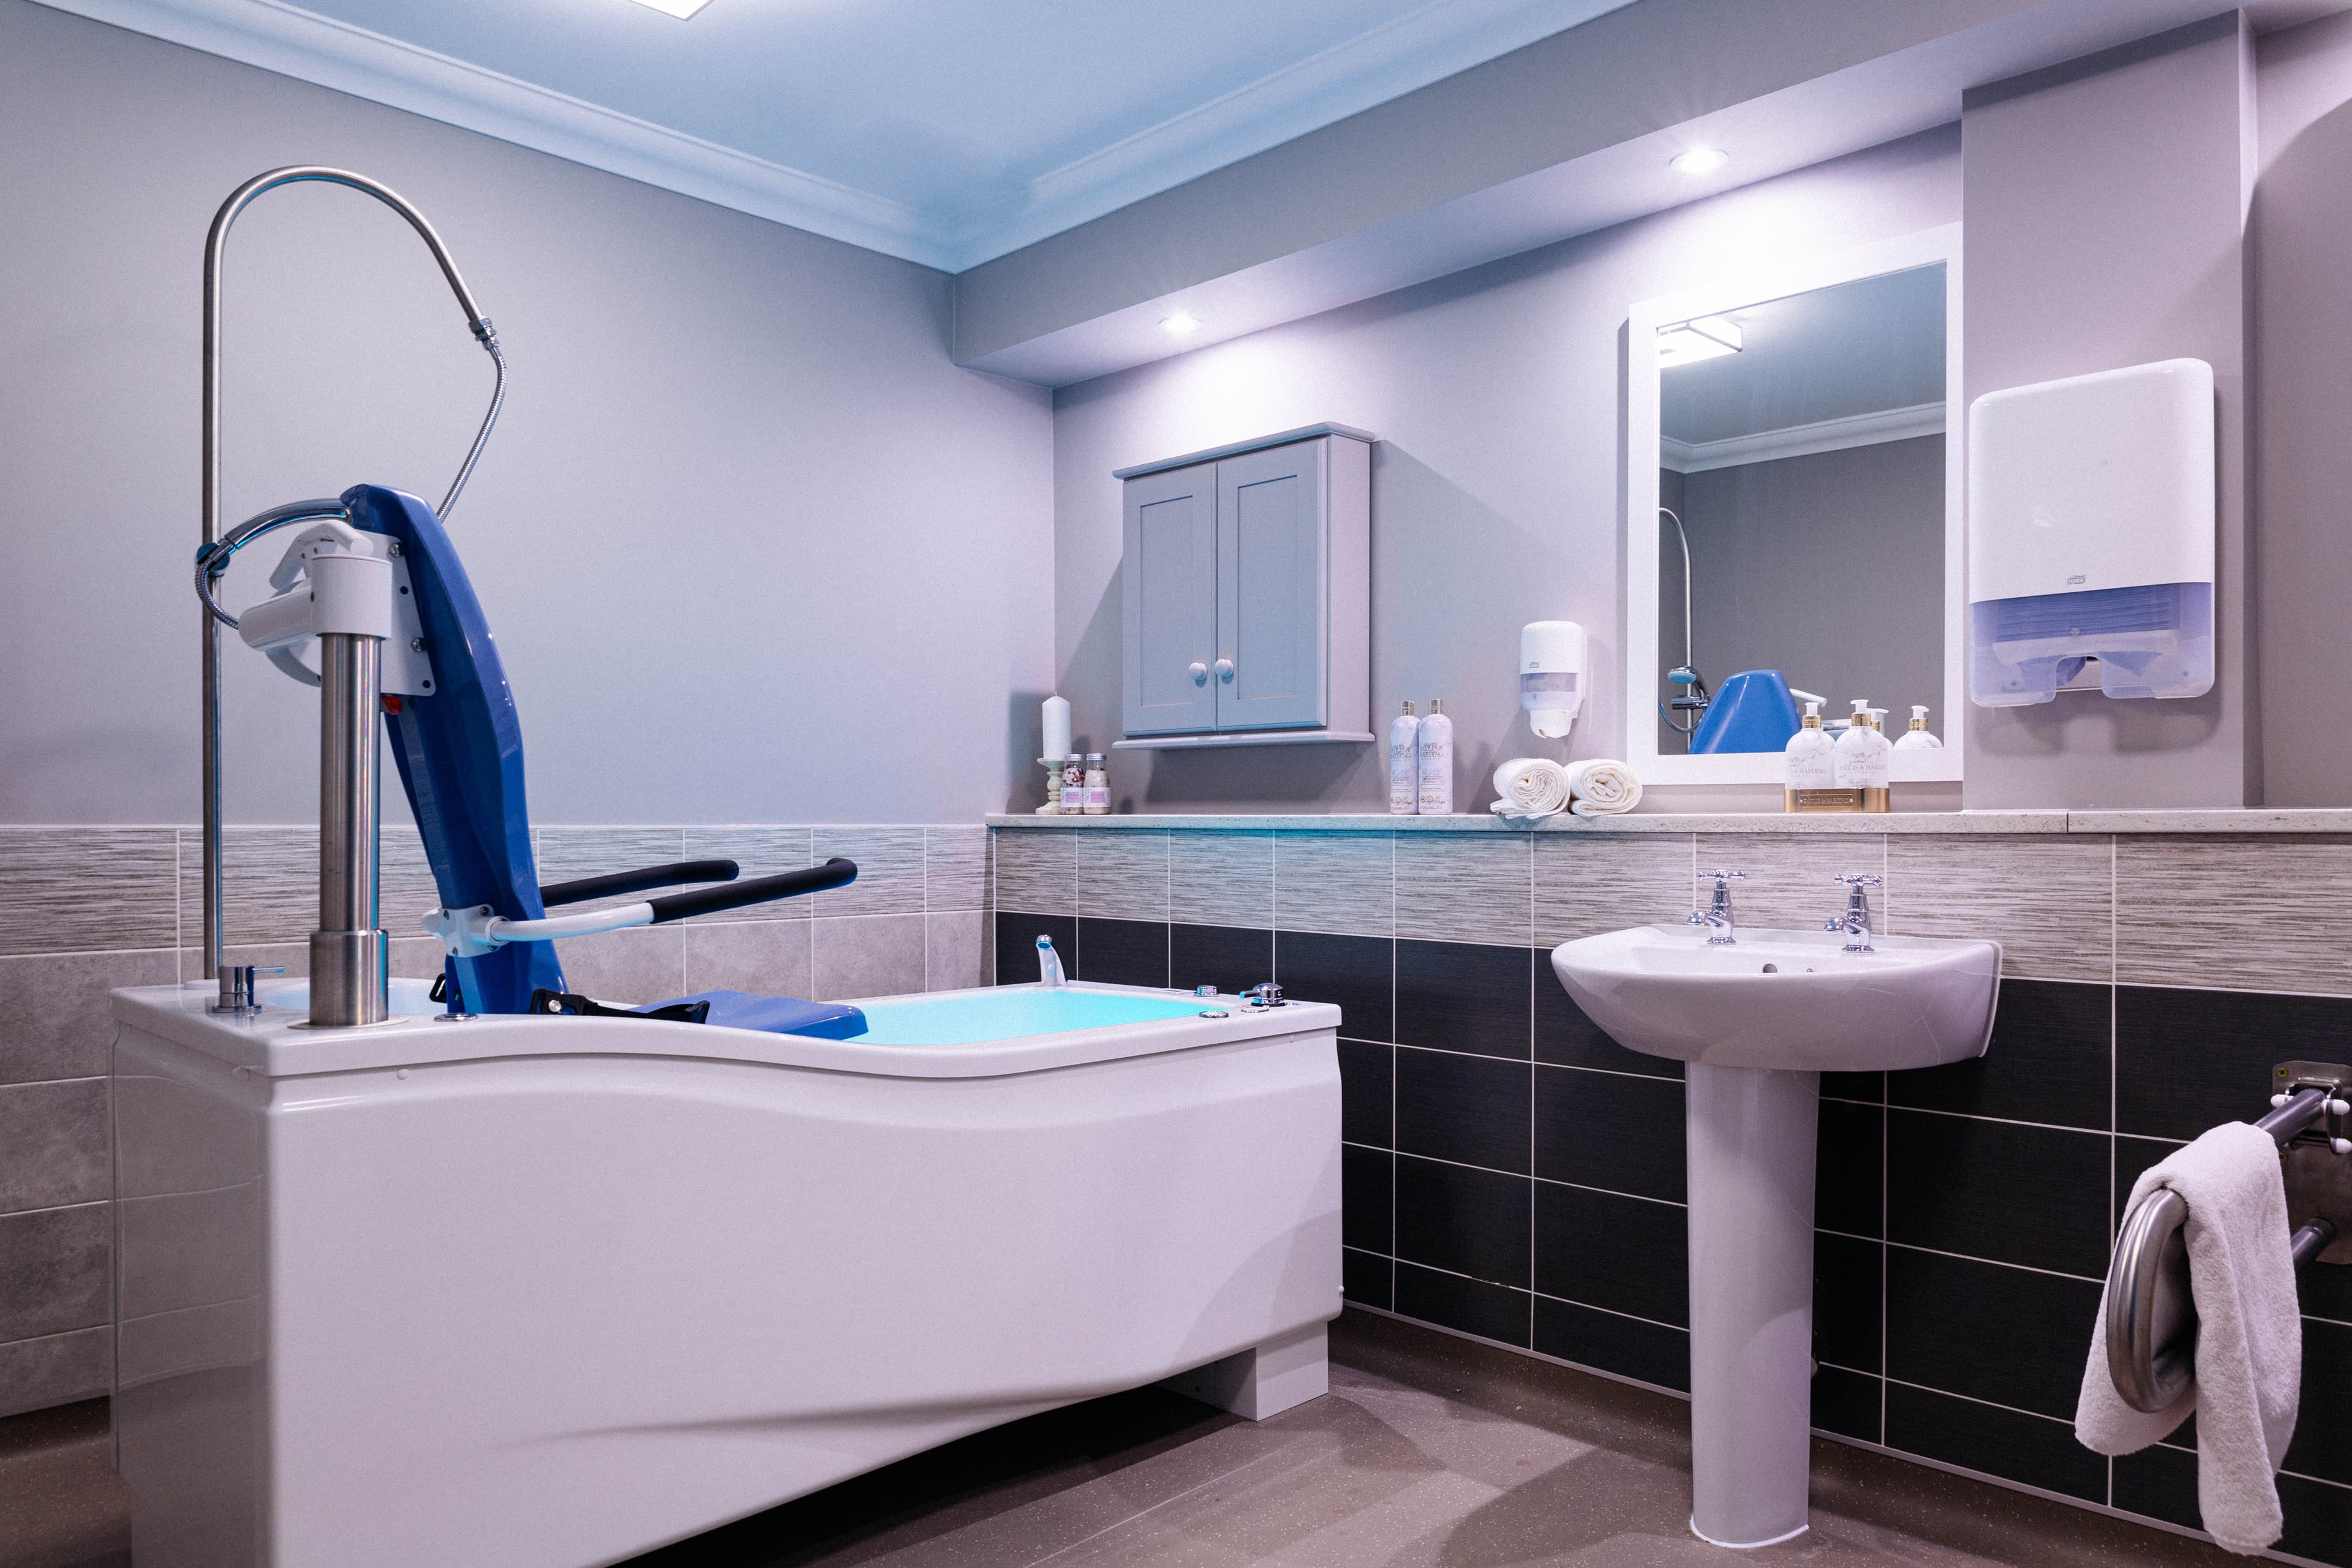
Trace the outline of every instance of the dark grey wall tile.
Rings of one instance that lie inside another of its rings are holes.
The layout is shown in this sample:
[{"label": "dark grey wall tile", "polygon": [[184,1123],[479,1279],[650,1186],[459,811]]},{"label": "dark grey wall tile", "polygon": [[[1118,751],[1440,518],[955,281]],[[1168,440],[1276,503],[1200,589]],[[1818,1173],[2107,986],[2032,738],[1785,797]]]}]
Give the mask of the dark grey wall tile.
[{"label": "dark grey wall tile", "polygon": [[1538,1067],[1535,1089],[1535,1174],[1549,1179],[1676,1203],[1685,1199],[1684,1094],[1681,1081],[1565,1068]]},{"label": "dark grey wall tile", "polygon": [[1533,1347],[1540,1353],[1666,1388],[1687,1391],[1690,1385],[1687,1331],[1659,1325],[1539,1295],[1534,1299]]},{"label": "dark grey wall tile", "polygon": [[2114,994],[2112,986],[2011,978],[2000,985],[1993,1035],[1984,1056],[1966,1061],[1889,1075],[1888,1093],[1898,1105],[2106,1131],[2110,1118]]},{"label": "dark grey wall tile", "polygon": [[1341,1035],[1355,1038],[1386,1042],[1393,1038],[1394,945],[1391,939],[1279,930],[1276,935],[1275,976],[1291,999],[1329,1003],[1342,1008]]},{"label": "dark grey wall tile", "polygon": [[1886,930],[1893,933],[1997,941],[2002,944],[2004,975],[2105,983],[2112,977],[2113,883],[2110,841],[2095,835],[1895,835],[1889,839]]},{"label": "dark grey wall tile", "polygon": [[1882,1293],[1884,1248],[1881,1244],[1819,1231],[1814,1237],[1813,1355],[1818,1361],[1874,1374],[1882,1370],[1883,1330]]},{"label": "dark grey wall tile", "polygon": [[988,829],[979,826],[930,825],[925,828],[925,909],[930,912],[958,912],[982,910],[987,907],[987,864]]},{"label": "dark grey wall tile", "polygon": [[178,945],[175,892],[177,881],[176,835],[173,828],[0,827],[0,954],[168,948]]},{"label": "dark grey wall tile", "polygon": [[2352,1487],[2352,1324],[2305,1320],[2303,1329],[2303,1371],[2300,1408],[2303,1415],[2285,1458],[2284,1468]]},{"label": "dark grey wall tile", "polygon": [[1528,835],[1414,834],[1396,837],[1396,933],[1401,937],[1454,942],[1481,942],[1525,948],[1531,944],[1531,847]]},{"label": "dark grey wall tile", "polygon": [[2052,1420],[1987,1405],[1894,1383],[1886,1388],[1885,1444],[1892,1448],[2102,1504],[2106,1497],[2106,1460],[2075,1441],[2070,1420]]},{"label": "dark grey wall tile", "polygon": [[2190,1531],[2203,1530],[2197,1487],[2197,1456],[2160,1444],[2132,1454],[2116,1457],[2113,1463],[2113,1507],[2133,1513],[2170,1522]]},{"label": "dark grey wall tile", "polygon": [[2116,1131],[2189,1141],[2218,1122],[2257,1117],[2266,1107],[2273,1067],[2289,1059],[2342,1060],[2352,1031],[2352,998],[2210,990],[2159,989],[2119,986],[2116,997]]},{"label": "dark grey wall tile", "polygon": [[1077,922],[1074,916],[1000,910],[993,918],[993,961],[994,984],[1034,984],[1041,978],[1036,942],[1040,935],[1050,937],[1067,973],[1077,954]]},{"label": "dark grey wall tile", "polygon": [[1387,1255],[1393,1251],[1394,1156],[1387,1151],[1343,1145],[1341,1152],[1342,1215],[1343,1245]]},{"label": "dark grey wall tile", "polygon": [[111,1388],[112,1330],[105,1326],[0,1344],[0,1417],[106,1395]]},{"label": "dark grey wall tile", "polygon": [[926,945],[925,917],[919,913],[836,917],[819,916],[812,924],[813,999],[830,1001],[920,993],[924,988]]},{"label": "dark grey wall tile", "polygon": [[1533,835],[1533,943],[1545,949],[1575,939],[1629,927],[1680,921],[1694,906],[1694,837],[1685,834],[1544,834]]},{"label": "dark grey wall tile", "polygon": [[924,827],[909,826],[815,826],[812,832],[811,861],[818,866],[835,857],[847,858],[858,865],[858,878],[848,886],[808,897],[814,918],[921,914],[925,908],[926,835]]},{"label": "dark grey wall tile", "polygon": [[[2116,841],[2116,886],[2119,909],[2128,914],[2117,924],[2116,979],[2126,983],[2352,995],[2352,968],[2344,959],[2352,947],[2352,836],[2161,836],[2123,837]],[[2292,918],[2264,921],[2259,941],[2247,941],[2245,923],[2248,889],[2268,909],[2294,911]]]},{"label": "dark grey wall tile", "polygon": [[1395,1048],[1395,1122],[1397,1148],[1404,1152],[1518,1173],[1528,1171],[1529,1148],[1529,1066],[1523,1062],[1399,1047]]},{"label": "dark grey wall tile", "polygon": [[[805,826],[691,826],[683,829],[681,858],[689,859],[721,858],[733,860],[739,865],[739,880],[803,869],[811,865],[812,830]],[[710,916],[697,917],[688,923],[804,921],[811,917],[814,899],[803,896],[774,900]]]},{"label": "dark grey wall tile", "polygon": [[0,1087],[0,1213],[93,1203],[111,1196],[109,1079],[102,1078]]},{"label": "dark grey wall tile", "polygon": [[1203,984],[1213,984],[1230,996],[1274,977],[1273,932],[1269,930],[1178,924],[1171,926],[1171,985],[1188,991]]},{"label": "dark grey wall tile", "polygon": [[1077,911],[1084,917],[1165,923],[1170,920],[1170,837],[1164,831],[1119,831],[1076,832]]},{"label": "dark grey wall tile", "polygon": [[1811,1386],[1811,1425],[1816,1429],[1874,1443],[1881,1440],[1881,1418],[1884,1384],[1882,1379],[1823,1364],[1813,1376]]},{"label": "dark grey wall tile", "polygon": [[1170,920],[1181,923],[1271,929],[1274,924],[1274,835],[1269,832],[1174,832],[1170,835]]},{"label": "dark grey wall tile", "polygon": [[1169,984],[1171,929],[1167,922],[1079,917],[1078,960],[1073,977],[1097,983],[1166,988]]},{"label": "dark grey wall tile", "polygon": [[1530,1053],[1532,953],[1526,948],[1401,940],[1396,945],[1396,1036],[1399,1044],[1528,1059]]},{"label": "dark grey wall tile", "polygon": [[108,1071],[113,1030],[106,992],[118,987],[168,984],[177,980],[178,955],[168,949],[138,952],[29,955],[0,958],[0,1082],[22,1082],[100,1075]]},{"label": "dark grey wall tile", "polygon": [[1664,1324],[1688,1325],[1687,1215],[1682,1206],[1538,1181],[1534,1190],[1533,1284],[1538,1293]]},{"label": "dark grey wall tile", "polygon": [[1586,1016],[1559,983],[1549,952],[1538,948],[1533,959],[1533,1053],[1537,1061],[1680,1079],[1683,1076],[1682,1061],[1652,1056],[1622,1047]]},{"label": "dark grey wall tile", "polygon": [[1076,913],[1076,842],[1079,830],[1008,829],[992,831],[995,874],[994,906],[997,910],[1073,916]]},{"label": "dark grey wall tile", "polygon": [[1394,933],[1398,847],[1393,835],[1287,832],[1276,835],[1274,845],[1275,922],[1277,929],[1312,931],[1385,938]]},{"label": "dark grey wall tile", "polygon": [[58,1334],[107,1323],[110,1310],[110,1204],[93,1204],[0,1216],[0,1342]]},{"label": "dark grey wall tile", "polygon": [[1394,1310],[1401,1314],[1508,1345],[1526,1347],[1529,1344],[1529,1294],[1524,1290],[1424,1268],[1401,1260],[1395,1265]]},{"label": "dark grey wall tile", "polygon": [[2079,1393],[2088,1333],[2097,1310],[2101,1283],[1895,1247],[1887,1253],[1886,1373],[1896,1380],[2071,1422]]},{"label": "dark grey wall tile", "polygon": [[2109,1141],[2100,1134],[1897,1110],[1889,1111],[1887,1198],[1890,1239],[1903,1244],[2094,1278],[2104,1277],[2107,1266]]},{"label": "dark grey wall tile", "polygon": [[1394,1266],[1391,1259],[1381,1254],[1348,1247],[1342,1253],[1342,1295],[1349,1302],[1386,1310],[1391,1309]]},{"label": "dark grey wall tile", "polygon": [[2276,1481],[2284,1520],[2284,1530],[2277,1550],[2315,1561],[2341,1564],[2352,1564],[2352,1489],[2288,1475],[2281,1475]]},{"label": "dark grey wall tile", "polygon": [[1396,1158],[1396,1258],[1524,1289],[1529,1279],[1530,1183],[1528,1179],[1400,1154]]},{"label": "dark grey wall tile", "polygon": [[1342,1090],[1342,1137],[1345,1142],[1381,1148],[1392,1147],[1394,1137],[1394,1047],[1342,1038],[1337,1044]]},{"label": "dark grey wall tile", "polygon": [[1883,1175],[1885,1151],[1885,1110],[1881,1106],[1823,1099],[1819,1107],[1814,1224],[1824,1229],[1870,1238],[1883,1236],[1885,1193]]}]

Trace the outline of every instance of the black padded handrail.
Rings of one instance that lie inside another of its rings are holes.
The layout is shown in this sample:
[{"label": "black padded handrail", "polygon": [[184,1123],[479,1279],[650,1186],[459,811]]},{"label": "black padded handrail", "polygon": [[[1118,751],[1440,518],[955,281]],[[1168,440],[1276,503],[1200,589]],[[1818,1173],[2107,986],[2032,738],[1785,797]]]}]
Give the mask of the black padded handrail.
[{"label": "black padded handrail", "polygon": [[740,870],[735,860],[708,859],[667,864],[542,886],[539,890],[542,905],[550,908],[594,899],[624,895],[655,889],[699,882],[733,882]]},{"label": "black padded handrail", "polygon": [[746,880],[731,885],[699,889],[649,900],[656,924],[845,886],[855,880],[858,870],[854,861],[836,857],[818,867]]}]

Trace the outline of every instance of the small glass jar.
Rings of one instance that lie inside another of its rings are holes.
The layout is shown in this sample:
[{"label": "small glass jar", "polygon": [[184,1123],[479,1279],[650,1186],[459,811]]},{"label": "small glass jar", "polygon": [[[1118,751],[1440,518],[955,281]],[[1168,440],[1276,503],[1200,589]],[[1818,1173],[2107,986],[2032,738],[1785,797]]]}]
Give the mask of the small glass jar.
[{"label": "small glass jar", "polygon": [[1061,776],[1060,807],[1062,815],[1082,815],[1084,810],[1085,790],[1085,763],[1082,756],[1075,754],[1064,760]]},{"label": "small glass jar", "polygon": [[1085,760],[1083,810],[1085,815],[1108,815],[1110,811],[1110,798],[1104,755],[1100,753],[1087,753]]}]

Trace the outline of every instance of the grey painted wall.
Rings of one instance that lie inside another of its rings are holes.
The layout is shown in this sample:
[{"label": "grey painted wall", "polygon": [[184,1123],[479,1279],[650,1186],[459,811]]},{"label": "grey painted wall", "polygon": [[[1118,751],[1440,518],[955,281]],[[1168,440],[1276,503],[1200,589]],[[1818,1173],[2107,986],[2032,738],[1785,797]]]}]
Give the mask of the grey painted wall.
[{"label": "grey painted wall", "polygon": [[1964,799],[1970,807],[2239,806],[2261,801],[2256,688],[2248,628],[2246,328],[2251,306],[2245,220],[2254,166],[2252,43],[2242,19],[2232,13],[2108,55],[1970,94],[1965,111],[1964,377],[1969,399],[1996,389],[2185,355],[2210,362],[2217,380],[2220,475],[2216,687],[2200,699],[2129,701],[2066,693],[2046,706],[1969,710]]},{"label": "grey painted wall", "polygon": [[[1457,809],[1483,809],[1494,762],[1541,747],[1521,721],[1514,680],[1518,627],[1528,619],[1575,618],[1591,632],[1595,688],[1566,750],[1575,757],[1616,754],[1622,745],[1622,327],[1629,303],[1719,277],[1728,257],[1787,257],[1853,246],[1951,222],[1960,215],[1958,136],[1936,132],[1321,316],[1065,389],[1055,395],[1056,643],[1061,688],[1096,750],[1118,737],[1120,493],[1112,468],[1326,419],[1355,425],[1382,437],[1374,453],[1373,696],[1376,714],[1393,714],[1398,699],[1444,696],[1457,725]],[[1320,746],[1191,754],[1116,753],[1113,795],[1139,809],[1244,809],[1265,805],[1385,810],[1385,762],[1381,747]]]},{"label": "grey painted wall", "polygon": [[[949,281],[943,275],[322,89],[24,3],[0,2],[0,208],[10,213],[0,270],[0,822],[193,821],[196,812],[196,616],[187,570],[197,536],[198,310],[203,237],[217,202],[247,175],[282,163],[323,161],[374,174],[417,203],[437,226],[501,332],[515,366],[508,413],[453,522],[511,674],[530,744],[533,812],[552,822],[968,821],[1002,803],[1030,754],[1019,723],[1050,679],[1050,412],[1043,391],[956,369],[948,360]],[[371,479],[439,499],[488,395],[488,369],[421,247],[394,216],[352,194],[311,186],[267,196],[236,228],[228,268],[226,510],[230,517]],[[295,822],[315,816],[315,699],[230,640],[226,695],[230,819]],[[275,550],[231,577],[231,604],[257,598]]]},{"label": "grey painted wall", "polygon": [[[1780,668],[1793,685],[1828,697],[1824,719],[1846,715],[1853,699],[1869,698],[1886,710],[1890,733],[1907,728],[1910,704],[1929,704],[1931,730],[1943,731],[1943,665],[1944,437],[1928,436],[1678,476],[1693,557],[1693,651],[1701,673],[1715,686],[1740,669]],[[1666,524],[1661,597],[1664,667],[1680,659],[1681,559]],[[1661,732],[1661,749],[1680,751],[1680,737]]]}]

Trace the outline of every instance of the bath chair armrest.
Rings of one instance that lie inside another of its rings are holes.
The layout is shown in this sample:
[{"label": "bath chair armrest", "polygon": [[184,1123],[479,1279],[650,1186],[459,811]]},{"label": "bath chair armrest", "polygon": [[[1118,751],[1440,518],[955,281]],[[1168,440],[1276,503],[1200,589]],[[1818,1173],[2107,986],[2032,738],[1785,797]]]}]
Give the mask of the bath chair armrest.
[{"label": "bath chair armrest", "polygon": [[601,898],[613,897],[691,883],[733,882],[740,869],[735,861],[724,859],[709,859],[671,863],[541,886],[540,894],[543,906],[553,907]]},{"label": "bath chair armrest", "polygon": [[478,957],[508,943],[521,941],[552,941],[677,921],[848,885],[858,873],[854,861],[835,857],[822,866],[571,915],[531,920],[511,920],[498,916],[488,904],[461,909],[439,908],[425,914],[421,926],[442,941],[446,953],[455,957]]},{"label": "bath chair armrest", "polygon": [[837,856],[817,867],[648,900],[653,913],[652,923],[662,923],[846,886],[858,875],[856,862]]}]

